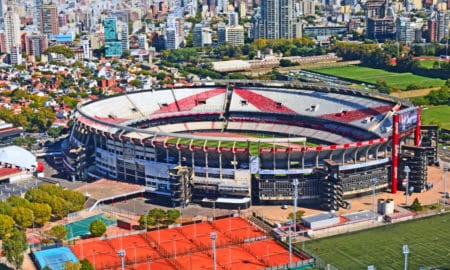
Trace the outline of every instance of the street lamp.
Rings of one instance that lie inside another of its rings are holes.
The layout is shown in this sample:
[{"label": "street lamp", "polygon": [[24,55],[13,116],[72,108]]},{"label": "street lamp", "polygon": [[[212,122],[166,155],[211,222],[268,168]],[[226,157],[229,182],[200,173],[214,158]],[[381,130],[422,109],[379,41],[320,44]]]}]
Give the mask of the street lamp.
[{"label": "street lamp", "polygon": [[123,249],[122,249],[118,251],[118,255],[121,259],[121,269],[124,270],[125,268],[124,258],[126,254],[125,250]]},{"label": "street lamp", "polygon": [[404,244],[402,250],[405,258],[404,265],[404,270],[407,270],[408,268],[407,263],[407,259],[409,252],[410,254],[409,248],[407,244]]},{"label": "street lamp", "polygon": [[404,173],[406,174],[405,181],[406,179],[406,184],[405,201],[405,206],[408,206],[408,202],[409,186],[409,174],[411,171],[409,167],[410,166],[405,166],[404,169]]},{"label": "street lamp", "polygon": [[216,270],[216,242],[217,234],[215,232],[211,232],[210,237],[210,238],[212,241],[213,258],[214,263],[213,268],[215,270]]},{"label": "street lamp", "polygon": [[446,186],[446,174],[449,170],[449,168],[447,164],[444,164],[443,171],[443,177],[444,187],[443,185],[444,193],[443,191],[444,195],[443,206],[444,212],[445,210],[447,197]]}]

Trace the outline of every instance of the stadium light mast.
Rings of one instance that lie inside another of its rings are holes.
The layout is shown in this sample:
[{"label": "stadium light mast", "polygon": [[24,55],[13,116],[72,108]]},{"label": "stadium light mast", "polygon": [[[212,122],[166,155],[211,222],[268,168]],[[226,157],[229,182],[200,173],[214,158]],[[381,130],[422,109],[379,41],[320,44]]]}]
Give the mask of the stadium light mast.
[{"label": "stadium light mast", "polygon": [[447,197],[449,196],[447,196],[446,187],[446,174],[449,170],[449,168],[448,164],[444,164],[443,171],[443,191],[444,195],[443,206],[443,210],[445,211]]},{"label": "stadium light mast", "polygon": [[124,258],[126,254],[125,249],[122,249],[118,251],[118,255],[121,259],[121,269],[124,270],[125,270],[125,265]]},{"label": "stadium light mast", "polygon": [[402,249],[404,256],[404,270],[407,270],[408,268],[408,254],[410,253],[409,248],[407,244],[404,244]]},{"label": "stadium light mast", "polygon": [[295,178],[293,180],[294,191],[293,210],[293,215],[294,233],[294,238],[296,238],[296,225],[297,219],[296,221],[297,210],[298,192],[299,179]]},{"label": "stadium light mast", "polygon": [[215,232],[211,232],[210,237],[210,238],[212,241],[213,260],[214,262],[213,269],[216,270],[216,242],[217,234]]},{"label": "stadium light mast", "polygon": [[288,243],[289,247],[289,266],[288,270],[291,266],[292,262],[292,243],[291,230],[292,220],[288,219],[290,220],[287,220],[286,224],[288,225],[288,235],[289,245]]},{"label": "stadium light mast", "polygon": [[404,168],[404,173],[406,174],[405,181],[406,179],[406,184],[405,201],[405,206],[409,205],[408,204],[409,185],[409,174],[411,171],[409,167],[409,166],[406,165]]}]

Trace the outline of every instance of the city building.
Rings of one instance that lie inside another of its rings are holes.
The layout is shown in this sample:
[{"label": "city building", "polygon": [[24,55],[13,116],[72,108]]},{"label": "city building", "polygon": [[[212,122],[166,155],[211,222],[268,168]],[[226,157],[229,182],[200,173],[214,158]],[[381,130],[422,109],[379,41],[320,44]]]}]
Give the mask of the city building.
[{"label": "city building", "polygon": [[210,27],[204,27],[201,23],[195,25],[193,33],[193,46],[197,47],[201,47],[208,46],[212,44],[212,35],[211,33],[212,31]]},{"label": "city building", "polygon": [[4,0],[0,0],[0,31],[3,31],[5,29],[4,20]]},{"label": "city building", "polygon": [[47,35],[47,36],[51,35],[55,35],[59,34],[59,27],[57,9],[56,5],[52,4],[43,4],[40,8],[40,29],[41,33]]},{"label": "city building", "polygon": [[367,23],[367,37],[372,39],[376,39],[378,41],[382,41],[386,39],[393,39],[395,36],[394,27],[394,23],[393,18],[387,17],[385,18],[368,18]]},{"label": "city building", "polygon": [[139,49],[142,49],[147,50],[148,48],[147,36],[144,34],[139,34],[138,37],[138,43]]},{"label": "city building", "polygon": [[165,29],[165,48],[168,49],[178,49],[180,44],[176,29],[172,27]]},{"label": "city building", "polygon": [[398,17],[396,23],[396,35],[397,41],[401,42],[405,44],[410,45],[414,40],[414,31],[413,31],[411,22],[409,18],[410,17]]},{"label": "city building", "polygon": [[295,38],[296,31],[294,31],[294,27],[293,25],[294,21],[295,9],[295,4],[293,0],[262,0],[261,2],[260,17],[256,17],[254,28],[255,28],[255,38],[279,39],[280,38]]},{"label": "city building", "polygon": [[4,15],[5,25],[5,52],[9,54],[13,52],[15,47],[19,47],[19,49],[21,44],[20,35],[20,19],[18,14],[13,5],[9,6],[8,6],[7,10]]},{"label": "city building", "polygon": [[436,41],[438,41],[438,42],[443,40],[447,37],[449,37],[449,27],[450,16],[447,11],[438,11],[436,14],[436,21],[437,25],[436,30]]},{"label": "city building", "polygon": [[244,45],[244,27],[240,25],[232,26],[227,26],[223,24],[219,24],[218,29],[217,35],[218,37],[218,43],[220,44],[224,43],[228,43],[234,46]]},{"label": "city building", "polygon": [[122,47],[122,43],[118,38],[118,31],[117,18],[115,17],[107,17],[106,19],[105,17],[103,24],[104,28],[105,48],[105,56],[108,57],[114,57],[121,56],[123,52]]},{"label": "city building", "polygon": [[25,37],[25,48],[27,55],[39,56],[39,58],[42,54],[47,48],[47,39],[45,35],[41,34],[31,34],[26,36]]}]

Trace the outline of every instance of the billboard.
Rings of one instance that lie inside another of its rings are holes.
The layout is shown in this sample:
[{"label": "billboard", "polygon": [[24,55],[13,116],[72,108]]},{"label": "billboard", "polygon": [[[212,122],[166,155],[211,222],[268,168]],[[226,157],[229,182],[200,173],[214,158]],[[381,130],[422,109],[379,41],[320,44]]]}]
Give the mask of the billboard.
[{"label": "billboard", "polygon": [[413,128],[417,125],[419,120],[418,113],[418,109],[416,108],[407,108],[409,109],[402,110],[397,112],[397,113],[399,117],[399,133],[401,133]]}]

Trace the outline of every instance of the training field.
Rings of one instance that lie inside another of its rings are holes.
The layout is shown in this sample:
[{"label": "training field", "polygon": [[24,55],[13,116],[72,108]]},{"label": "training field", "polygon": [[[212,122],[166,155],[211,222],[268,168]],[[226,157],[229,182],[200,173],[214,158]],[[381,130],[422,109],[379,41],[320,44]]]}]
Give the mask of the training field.
[{"label": "training field", "polygon": [[386,71],[381,69],[377,69],[359,66],[345,66],[343,67],[331,67],[312,69],[312,71],[330,75],[338,77],[350,79],[368,83],[375,84],[379,80],[383,80],[391,87],[396,87],[402,89],[406,89],[407,85],[414,84],[423,88],[428,88],[433,87],[440,86],[444,85],[445,81],[440,79],[435,79],[412,74],[413,73],[397,73]]},{"label": "training field", "polygon": [[404,257],[402,250],[403,244],[408,244],[410,251],[408,258],[408,269],[418,269],[421,267],[438,267],[438,269],[446,269],[450,268],[450,214],[445,214],[416,220],[408,222],[394,224],[364,231],[316,240],[306,243],[306,248],[327,262],[334,265],[340,269],[352,270],[353,269],[367,269],[367,265],[374,265],[376,269],[391,270],[403,269]]},{"label": "training field", "polygon": [[422,120],[424,124],[440,124],[441,127],[446,129],[450,129],[450,106],[446,105],[441,105],[439,106],[427,106],[427,109],[422,109],[421,114]]}]

